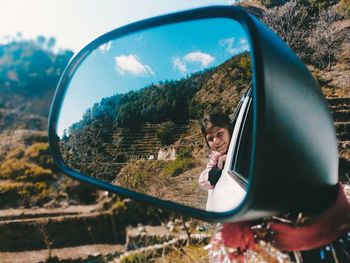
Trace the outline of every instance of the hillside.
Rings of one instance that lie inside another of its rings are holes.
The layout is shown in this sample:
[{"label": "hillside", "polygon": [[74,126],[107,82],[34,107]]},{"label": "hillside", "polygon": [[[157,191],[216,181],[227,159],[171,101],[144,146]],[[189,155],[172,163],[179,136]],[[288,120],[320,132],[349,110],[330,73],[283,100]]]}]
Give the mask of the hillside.
[{"label": "hillside", "polygon": [[339,176],[343,182],[349,182],[350,166],[350,118],[349,111],[350,89],[350,10],[349,1],[314,1],[310,0],[302,1],[281,1],[267,0],[255,1],[243,1],[239,4],[248,11],[255,15],[275,31],[299,56],[307,65],[309,69],[320,84],[321,89],[329,104],[333,115],[337,134],[339,154]]},{"label": "hillside", "polygon": [[220,110],[229,114],[233,113],[236,105],[243,91],[247,89],[252,77],[249,53],[245,52],[233,57],[215,68],[210,68],[197,72],[193,73],[185,78],[177,80],[168,80],[153,84],[136,91],[130,91],[125,94],[115,94],[112,96],[101,99],[102,100],[86,110],[81,120],[73,124],[66,130],[67,136],[88,125],[93,126],[93,122],[101,121],[106,126],[116,126],[120,127],[133,128],[140,124],[148,123],[159,123],[170,121],[177,123],[185,122],[191,119],[197,119],[202,117],[204,112],[208,112],[214,110]]},{"label": "hillside", "polygon": [[9,208],[45,206],[46,207],[54,207],[65,206],[76,203],[93,203],[96,199],[96,190],[72,180],[58,173],[53,163],[49,150],[47,140],[47,119],[50,105],[59,77],[73,52],[66,50],[56,53],[52,51],[54,46],[54,39],[45,39],[40,37],[35,40],[15,39],[5,44],[0,44],[0,197],[0,209]]},{"label": "hillside", "polygon": [[137,91],[131,91],[125,94],[116,94],[110,97],[104,98],[86,111],[81,120],[67,129],[60,142],[62,155],[69,164],[76,169],[111,182],[123,165],[131,160],[146,159],[152,155],[156,158],[161,147],[173,144],[186,133],[190,135],[188,131],[191,122],[197,121],[206,113],[213,111],[221,111],[231,115],[242,95],[247,89],[251,80],[251,67],[249,54],[243,53],[228,60],[215,68],[195,73],[183,79],[166,81],[162,83],[149,86]]},{"label": "hillside", "polygon": [[[200,134],[195,138],[185,131],[189,129],[188,121],[199,118],[205,112],[215,108],[231,114],[242,93],[247,87],[251,77],[250,62],[245,56],[227,61],[219,67],[199,72],[178,81],[171,80],[144,88],[140,91],[105,98],[97,105],[88,110],[81,121],[70,128],[70,142],[66,144],[65,154],[68,162],[74,163],[77,169],[91,170],[96,168],[102,178],[112,179],[128,160],[145,159],[151,156],[156,156],[163,146],[174,144],[179,145],[178,139],[190,145],[192,140],[198,142],[192,149],[203,147]],[[0,130],[7,131],[0,144],[0,159],[5,160],[4,153],[12,149],[10,145],[16,145],[18,134],[15,129],[46,130],[47,114],[55,83],[69,57],[69,50],[56,55],[48,48],[50,40],[39,39],[35,41],[13,41],[1,47],[2,55],[0,61],[4,66],[0,74],[0,91],[1,95],[0,114]],[[349,40],[344,38],[338,55],[334,57],[330,68],[317,64],[307,64],[319,81],[325,96],[330,98],[349,97],[349,62],[346,58],[348,53]],[[279,13],[282,17],[288,8],[297,8],[293,6],[287,6],[268,8],[258,2],[254,3],[242,3],[242,6],[273,26],[275,19],[266,20],[266,16],[272,16],[272,12]],[[340,153],[348,152],[348,140],[345,135],[347,131],[347,113],[342,113],[342,121],[336,120]],[[334,34],[346,35],[349,29],[349,19],[338,17],[328,22],[336,28]],[[314,50],[306,54],[301,51],[299,55],[312,63]],[[341,160],[341,171],[346,171],[347,158]],[[69,154],[75,141],[79,141],[73,155]],[[172,134],[169,138],[162,139],[160,132]],[[339,106],[330,101],[332,110],[338,111]],[[96,139],[93,144],[84,144],[90,137]],[[108,112],[108,115],[100,116],[99,112]],[[7,62],[12,62],[12,67],[8,66]],[[314,33],[308,32],[310,38]],[[168,128],[164,123],[170,123]],[[27,61],[21,64],[20,60]],[[14,137],[10,140],[5,138]],[[83,133],[78,130],[83,129]]]},{"label": "hillside", "polygon": [[[110,246],[107,253],[112,258],[126,250],[124,246],[127,224],[164,224],[168,219],[179,215],[170,215],[161,210],[99,191],[59,173],[52,162],[47,143],[47,118],[52,97],[59,77],[72,54],[68,49],[54,52],[55,40],[40,37],[35,40],[16,39],[0,46],[0,220],[1,236],[0,261],[7,257],[18,261],[20,251],[37,249],[32,254],[41,255],[40,260],[45,260],[55,248],[62,248],[57,255],[67,260],[79,254],[86,261],[103,257],[86,256],[87,252],[95,253],[98,249],[79,245],[118,242],[118,247]],[[200,72],[178,81],[169,81],[148,86],[139,92],[125,94],[122,105],[120,94],[102,100],[96,107],[92,107],[82,120],[66,132],[66,145],[62,145],[64,156],[76,169],[89,173],[96,169],[101,179],[118,184],[132,186],[135,190],[172,200],[176,198],[181,203],[201,208],[205,205],[205,194],[198,188],[197,178],[207,161],[208,150],[199,129],[197,119],[206,111],[216,108],[230,114],[250,81],[249,60],[241,59],[228,61],[219,67]],[[244,1],[241,5],[275,30],[296,52],[307,65],[319,83],[332,112],[337,135],[339,151],[339,180],[346,184],[350,182],[350,15],[340,10],[343,0],[321,1],[306,0],[296,6],[293,0],[282,6],[274,0]],[[107,110],[111,113],[106,120],[113,121],[101,128],[104,120],[97,112]],[[22,252],[20,260],[29,260],[27,252]],[[296,18],[287,14],[306,14]],[[140,110],[141,105],[149,105],[144,111]],[[149,96],[154,90],[159,96]],[[139,246],[146,246],[141,238]],[[202,254],[208,255],[199,245]],[[93,144],[87,140],[93,137]],[[159,255],[161,261],[165,255]]]},{"label": "hillside", "polygon": [[59,78],[65,66],[72,55],[72,51],[64,50],[56,54],[53,50],[55,43],[55,38],[46,39],[42,37],[39,37],[35,40],[14,39],[5,44],[0,44],[0,131],[19,128],[23,129],[44,130],[47,125],[47,120],[50,104]]}]

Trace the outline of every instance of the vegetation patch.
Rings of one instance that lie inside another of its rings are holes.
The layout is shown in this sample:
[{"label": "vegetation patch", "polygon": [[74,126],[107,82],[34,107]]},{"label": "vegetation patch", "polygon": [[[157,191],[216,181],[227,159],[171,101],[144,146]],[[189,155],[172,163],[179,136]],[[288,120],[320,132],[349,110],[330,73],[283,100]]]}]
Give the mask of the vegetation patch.
[{"label": "vegetation patch", "polygon": [[166,177],[174,177],[179,175],[195,166],[195,161],[191,158],[178,158],[174,160],[168,162],[163,171]]},{"label": "vegetation patch", "polygon": [[[37,142],[37,136],[32,138],[29,136],[27,140],[28,144],[21,144],[7,152],[3,160],[0,164],[0,209],[5,208],[27,207],[38,206],[40,207],[54,200],[55,205],[60,205],[61,201],[69,203],[72,202],[86,204],[90,204],[95,202],[97,198],[97,189],[91,186],[72,179],[64,175],[57,175],[49,149],[48,142],[42,142],[41,136]],[[60,184],[55,183],[59,180]]]},{"label": "vegetation patch", "polygon": [[163,187],[170,183],[168,179],[179,175],[194,167],[198,163],[192,156],[191,152],[191,148],[183,147],[179,151],[175,160],[168,161],[158,160],[141,160],[133,161],[127,164],[121,171],[116,178],[115,183],[129,189],[140,192],[144,193],[148,193],[152,189],[158,189]]},{"label": "vegetation patch", "polygon": [[193,245],[183,246],[178,248],[174,247],[173,248],[165,257],[159,257],[154,260],[155,263],[167,262],[178,263],[204,262],[209,262],[209,258],[208,251],[204,249],[205,245],[206,244],[201,244],[203,245]]},{"label": "vegetation patch", "polygon": [[34,163],[30,163],[26,161],[19,159],[12,159],[12,158],[4,161],[0,166],[0,179],[11,179],[17,181],[29,181],[33,182],[54,180],[55,178],[51,170],[42,168],[42,167]]},{"label": "vegetation patch", "polygon": [[156,185],[162,182],[165,183],[166,179],[162,172],[167,163],[161,160],[152,161],[144,160],[135,160],[137,161],[132,161],[125,166],[118,175],[116,181],[117,184],[123,187],[134,190],[139,192],[146,193],[151,186]]},{"label": "vegetation patch", "polygon": [[173,140],[175,129],[175,124],[172,122],[166,122],[162,124],[157,133],[157,136],[160,141],[162,146],[166,146],[171,144],[172,142],[173,144]]},{"label": "vegetation patch", "polygon": [[64,198],[69,202],[74,203],[78,203],[84,205],[95,203],[98,197],[98,193],[96,187],[90,185],[71,178],[67,176],[62,176],[64,177],[60,178],[59,190],[56,195],[63,195]]},{"label": "vegetation patch", "polygon": [[25,207],[40,206],[49,201],[52,197],[53,190],[44,182],[29,183],[27,182],[16,182],[6,181],[0,183],[0,194],[1,198],[0,207],[1,209],[21,206]]},{"label": "vegetation patch", "polygon": [[34,162],[43,167],[48,168],[53,168],[53,160],[52,160],[50,151],[48,143],[38,142],[40,143],[35,143],[29,146],[25,151],[24,155],[28,161]]}]

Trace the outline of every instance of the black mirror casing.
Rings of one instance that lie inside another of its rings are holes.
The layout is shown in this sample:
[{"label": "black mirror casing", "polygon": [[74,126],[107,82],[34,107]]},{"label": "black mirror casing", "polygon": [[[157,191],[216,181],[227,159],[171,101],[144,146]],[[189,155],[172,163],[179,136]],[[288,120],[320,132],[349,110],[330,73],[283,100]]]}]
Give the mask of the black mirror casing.
[{"label": "black mirror casing", "polygon": [[259,50],[256,55],[261,57],[255,60],[255,67],[257,80],[256,97],[256,111],[257,126],[255,158],[254,179],[252,186],[257,203],[264,211],[268,206],[272,210],[300,211],[313,214],[320,212],[334,200],[336,192],[335,185],[338,179],[338,153],[335,129],[328,105],[321,93],[320,87],[307,68],[287,45],[264,25],[256,22],[257,38]]},{"label": "black mirror casing", "polygon": [[[226,221],[252,219],[288,211],[316,213],[327,207],[334,197],[334,186],[337,182],[338,160],[335,130],[330,112],[317,83],[306,67],[288,46],[261,22],[240,7],[217,6],[197,9],[158,17],[131,24],[112,31],[96,39],[78,53],[71,61],[65,70],[60,80],[51,109],[49,123],[49,142],[53,157],[60,170],[74,178],[94,185],[105,190],[198,218],[213,221]],[[111,39],[118,38],[137,31],[167,24],[213,17],[231,18],[240,23],[247,33],[251,47],[251,56],[253,68],[253,134],[249,173],[250,183],[247,189],[247,195],[239,207],[227,212],[219,213],[195,209],[123,189],[84,175],[68,167],[63,160],[59,152],[59,141],[56,130],[59,111],[70,81],[79,65],[94,49]]]}]

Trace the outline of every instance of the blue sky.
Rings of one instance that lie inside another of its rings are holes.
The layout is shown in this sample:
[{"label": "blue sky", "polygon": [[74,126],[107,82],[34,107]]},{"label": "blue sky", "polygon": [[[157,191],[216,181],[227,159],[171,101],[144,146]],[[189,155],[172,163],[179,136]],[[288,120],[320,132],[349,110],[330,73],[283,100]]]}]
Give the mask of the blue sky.
[{"label": "blue sky", "polygon": [[118,94],[128,93],[131,89],[136,91],[151,84],[157,84],[161,81],[172,80],[178,80],[196,72],[219,65],[234,56],[244,51],[249,50],[247,38],[242,27],[238,22],[225,18],[216,18],[214,19],[205,19],[158,27],[151,30],[140,31],[105,43],[88,56],[78,68],[72,79],[70,86],[65,98],[59,122],[59,134],[73,123],[79,121],[85,111],[103,98]]},{"label": "blue sky", "polygon": [[209,5],[225,5],[232,4],[235,0],[130,0],[103,0],[101,1],[91,0],[0,0],[0,41],[5,41],[8,36],[12,37],[20,32],[24,38],[35,38],[39,35],[57,38],[58,47],[71,49],[76,52],[92,40],[97,36],[131,22],[158,15],[175,11]]},{"label": "blue sky", "polygon": [[[24,39],[33,39],[40,35],[56,38],[56,48],[67,48],[77,52],[87,44],[97,37],[118,27],[133,22],[154,16],[177,11],[211,5],[232,5],[236,0],[108,0],[97,1],[92,0],[0,0],[0,43],[4,42],[20,33]],[[105,78],[97,77],[101,85],[104,78],[106,87],[111,86],[111,83],[118,83],[119,90],[115,90],[114,93],[124,93],[131,89],[137,89],[148,83],[156,83],[162,80],[171,78],[175,79],[197,70],[201,68],[217,65],[224,58],[220,58],[220,54],[210,54],[205,51],[203,46],[193,47],[192,51],[178,48],[178,56],[168,57],[167,62],[171,61],[172,67],[178,71],[169,71],[169,65],[147,65],[154,54],[148,54],[148,58],[144,58],[145,54],[138,53],[136,46],[129,46],[132,50],[122,50],[120,42],[119,55],[115,54],[112,60],[114,66],[99,74],[105,74]],[[97,102],[97,98],[113,95],[110,89],[98,89],[88,95],[86,89],[84,100],[67,102],[70,113],[64,116],[71,116],[71,120],[66,119],[66,125],[78,119],[84,109],[93,102]],[[135,64],[144,75],[133,79],[130,74],[135,69]],[[92,90],[91,80],[81,79],[80,85],[84,85],[88,89]],[[222,44],[229,48],[232,43],[228,40]],[[71,91],[81,97],[79,88]],[[176,50],[171,46],[168,41],[167,48]],[[91,71],[98,72],[98,70],[91,67]],[[99,63],[104,63],[101,55]],[[211,49],[213,53],[213,43]],[[129,68],[124,67],[129,64]],[[163,74],[160,69],[164,69]],[[205,48],[210,49],[209,45]],[[132,64],[134,68],[130,68]]]}]

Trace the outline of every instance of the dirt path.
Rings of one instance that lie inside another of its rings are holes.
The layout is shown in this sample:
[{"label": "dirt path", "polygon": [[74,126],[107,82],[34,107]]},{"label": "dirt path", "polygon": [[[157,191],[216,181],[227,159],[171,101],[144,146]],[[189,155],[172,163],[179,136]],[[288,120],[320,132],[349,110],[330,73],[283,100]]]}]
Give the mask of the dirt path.
[{"label": "dirt path", "polygon": [[205,169],[205,165],[196,167],[178,176],[171,178],[165,189],[162,189],[162,199],[168,200],[183,204],[188,206],[206,210],[205,209],[207,196],[207,191],[202,190],[199,186],[198,181],[199,176],[201,172]]},{"label": "dirt path", "polygon": [[19,220],[43,217],[52,217],[70,215],[76,215],[86,213],[90,213],[96,211],[97,204],[93,205],[81,205],[71,206],[56,208],[42,208],[18,209],[6,209],[0,210],[0,221],[13,220]]},{"label": "dirt path", "polygon": [[[87,260],[90,254],[92,256],[100,255],[98,254],[105,256],[109,254],[114,254],[119,251],[120,253],[124,251],[124,245],[100,244],[96,244],[94,245],[88,245],[73,247],[56,249],[52,249],[51,254],[52,258],[56,256],[61,260],[68,259],[79,259],[82,261]],[[49,254],[49,249],[32,251],[16,252],[0,252],[0,263],[35,263],[46,260]]]}]

